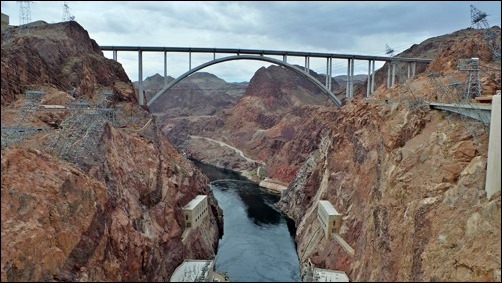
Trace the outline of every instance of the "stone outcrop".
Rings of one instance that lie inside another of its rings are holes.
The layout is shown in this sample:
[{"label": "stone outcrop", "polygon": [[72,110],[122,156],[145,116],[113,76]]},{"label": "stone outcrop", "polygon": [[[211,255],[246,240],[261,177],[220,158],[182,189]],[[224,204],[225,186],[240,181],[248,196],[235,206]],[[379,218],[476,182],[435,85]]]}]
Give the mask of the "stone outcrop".
[{"label": "stone outcrop", "polygon": [[[380,85],[372,100],[354,100],[340,109],[329,133],[322,138],[318,150],[311,152],[277,205],[296,221],[298,250],[301,262],[312,261],[316,267],[346,271],[352,281],[500,281],[500,259],[501,199],[499,193],[487,200],[484,188],[485,183],[488,134],[488,127],[474,120],[453,114],[430,110],[423,100],[438,100],[445,99],[427,80],[428,71],[441,72],[444,76],[439,79],[446,81],[458,75],[450,63],[464,57],[481,57],[481,66],[493,67],[493,63],[486,53],[487,47],[481,31],[468,29],[442,37],[438,46],[438,38],[427,40],[425,46],[413,46],[412,50],[422,50],[426,45],[442,47],[436,50],[434,60],[426,73],[388,89]],[[344,217],[339,234],[355,251],[354,257],[350,255],[332,238],[326,238],[316,217],[318,200],[329,200]],[[500,75],[487,71],[482,76],[483,84],[491,79],[492,91],[500,88]],[[471,40],[466,49],[465,38]]]},{"label": "stone outcrop", "polygon": [[[74,151],[71,147],[64,155],[51,150],[52,137],[60,135],[61,121],[74,110],[35,112],[23,122],[28,126],[50,124],[52,128],[1,149],[1,202],[2,240],[1,281],[168,281],[173,271],[185,258],[204,259],[213,257],[221,230],[221,214],[208,187],[208,179],[172,147],[168,140],[161,134],[151,116],[135,103],[135,93],[131,83],[120,65],[103,57],[94,41],[90,40],[86,31],[75,22],[35,26],[27,36],[13,26],[2,33],[2,126],[13,124],[12,113],[21,113],[18,107],[24,99],[22,92],[26,87],[47,90],[42,102],[56,102],[66,106],[76,98],[68,94],[66,87],[76,80],[80,89],[79,97],[85,97],[92,105],[102,88],[112,89],[113,95],[106,106],[117,111],[117,121],[104,123],[103,127],[91,134],[97,143],[81,159],[69,158]],[[184,226],[182,207],[198,194],[208,194],[210,207],[209,216],[203,225],[195,229],[182,241]],[[64,135],[57,142],[67,142]],[[78,68],[63,69],[69,64]],[[25,62],[28,58],[36,63],[30,64]],[[60,77],[49,76],[57,71]],[[69,62],[80,62],[75,66]],[[75,146],[78,140],[69,145]]]},{"label": "stone outcrop", "polygon": [[[115,101],[136,101],[131,83],[122,67],[119,63],[104,57],[97,43],[89,37],[87,31],[74,21],[53,24],[48,24],[43,22],[37,25],[30,26],[26,29],[11,26],[2,31],[1,87],[1,105],[12,102],[30,86],[51,86],[73,95],[76,98],[85,97],[89,99],[94,99],[97,92],[105,86],[113,91]],[[124,91],[127,87],[129,91]]]},{"label": "stone outcrop", "polygon": [[[317,267],[344,270],[353,281],[496,281],[495,274],[500,271],[500,194],[488,200],[485,195],[484,184],[488,133],[486,127],[480,123],[444,113],[432,112],[426,107],[417,107],[405,101],[390,104],[356,101],[341,109],[339,122],[323,140],[319,149],[311,154],[279,202],[279,206],[292,217],[297,225],[297,237],[299,257],[304,263],[309,257]],[[329,200],[344,217],[340,234],[355,250],[355,256],[348,255],[336,241],[325,237],[316,218],[316,204],[318,200]]]}]

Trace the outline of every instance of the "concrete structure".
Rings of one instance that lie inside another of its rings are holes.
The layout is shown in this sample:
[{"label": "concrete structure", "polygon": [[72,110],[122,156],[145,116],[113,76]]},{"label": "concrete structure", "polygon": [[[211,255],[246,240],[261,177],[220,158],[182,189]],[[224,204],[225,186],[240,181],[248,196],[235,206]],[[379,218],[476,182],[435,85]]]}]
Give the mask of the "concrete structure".
[{"label": "concrete structure", "polygon": [[[330,79],[332,72],[332,59],[347,59],[347,76],[346,98],[352,98],[354,94],[353,80],[354,74],[354,60],[364,60],[369,62],[368,67],[368,79],[366,97],[374,92],[374,61],[393,62],[392,67],[392,76],[389,67],[388,80],[388,87],[394,85],[396,73],[396,69],[395,65],[399,62],[409,64],[408,70],[412,70],[412,75],[415,74],[416,63],[429,63],[433,59],[377,56],[362,55],[307,52],[268,50],[217,48],[168,47],[115,46],[100,46],[102,51],[113,51],[113,60],[117,60],[117,51],[131,51],[138,52],[138,89],[139,94],[138,101],[142,106],[144,102],[143,91],[143,81],[142,52],[164,52],[164,65],[165,87],[156,94],[147,104],[149,106],[162,94],[183,79],[196,72],[212,65],[234,60],[255,60],[266,61],[286,67],[306,77],[317,86],[327,93],[336,104],[340,106],[341,102],[332,92],[332,84]],[[167,52],[188,53],[188,71],[167,85]],[[326,80],[325,84],[319,81],[310,74],[310,58],[326,58],[327,62],[326,67]],[[213,53],[213,60],[192,69],[191,57],[192,53]],[[301,57],[305,57],[305,65],[303,69],[297,67],[287,63],[287,56]],[[236,56],[230,56],[223,58],[216,59],[216,53],[227,54],[236,54]],[[264,55],[275,56],[282,56],[282,60],[280,60]],[[370,68],[373,62],[373,69]]]},{"label": "concrete structure", "polygon": [[181,265],[177,267],[170,278],[170,282],[228,282],[227,278],[225,278],[219,274],[214,271],[214,264],[213,260],[193,260],[189,259],[184,261]]},{"label": "concrete structure", "polygon": [[475,119],[482,122],[487,125],[491,123],[489,122],[494,120],[490,118],[492,109],[491,105],[481,104],[455,104],[437,103],[429,102],[430,108],[431,108],[455,113]]},{"label": "concrete structure", "polygon": [[323,229],[327,238],[330,238],[332,234],[338,232],[341,225],[342,215],[336,211],[332,204],[328,201],[320,200],[318,204],[318,212],[317,217],[322,226]]},{"label": "concrete structure", "polygon": [[501,190],[501,119],[501,95],[494,95],[492,102],[492,110],[490,127],[488,151],[487,168],[485,187],[485,190],[487,194],[487,198],[489,198],[494,194]]},{"label": "concrete structure", "polygon": [[307,262],[303,264],[302,275],[302,282],[350,282],[350,280],[344,271],[315,268],[309,257]]},{"label": "concrete structure", "polygon": [[330,270],[326,269],[314,268],[313,275],[313,281],[311,282],[350,282],[349,278],[346,274],[345,272],[336,270]]},{"label": "concrete structure", "polygon": [[1,27],[3,28],[4,26],[8,26],[9,24],[9,16],[3,13],[1,13]]},{"label": "concrete structure", "polygon": [[288,184],[274,179],[265,178],[264,180],[260,181],[259,186],[264,188],[268,191],[275,194],[282,195],[282,192],[286,190],[288,186]]},{"label": "concrete structure", "polygon": [[200,224],[207,215],[208,213],[208,204],[206,195],[198,195],[186,205],[183,207],[183,211],[185,223],[185,228],[194,228],[200,225]]},{"label": "concrete structure", "polygon": [[338,233],[333,233],[333,236],[335,240],[339,243],[344,250],[344,251],[348,253],[349,255],[354,256],[355,252],[355,251]]}]

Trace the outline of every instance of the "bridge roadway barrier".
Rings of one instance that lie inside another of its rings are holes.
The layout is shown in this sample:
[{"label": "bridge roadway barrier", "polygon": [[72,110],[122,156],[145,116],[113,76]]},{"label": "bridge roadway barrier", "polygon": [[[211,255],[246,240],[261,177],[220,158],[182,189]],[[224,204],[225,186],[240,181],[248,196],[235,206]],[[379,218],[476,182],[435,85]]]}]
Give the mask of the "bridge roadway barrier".
[{"label": "bridge roadway barrier", "polygon": [[452,104],[429,102],[430,108],[435,109],[452,112],[475,119],[482,122],[486,125],[490,124],[491,118],[491,113],[492,107],[491,105],[475,104]]}]

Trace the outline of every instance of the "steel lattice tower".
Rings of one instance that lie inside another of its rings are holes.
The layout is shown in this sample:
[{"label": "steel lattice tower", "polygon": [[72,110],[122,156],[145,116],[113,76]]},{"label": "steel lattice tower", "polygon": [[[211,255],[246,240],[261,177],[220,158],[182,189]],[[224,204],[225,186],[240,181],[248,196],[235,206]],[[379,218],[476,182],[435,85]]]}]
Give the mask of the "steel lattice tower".
[{"label": "steel lattice tower", "polygon": [[31,22],[31,16],[30,3],[33,1],[16,1],[20,4],[19,21],[19,26],[27,24]]},{"label": "steel lattice tower", "polygon": [[490,28],[488,23],[486,19],[487,15],[486,13],[481,11],[472,5],[470,5],[471,15],[471,26],[477,25],[476,26],[476,28],[481,29],[488,29]]},{"label": "steel lattice tower", "polygon": [[500,44],[497,44],[496,39],[496,33],[491,29],[486,18],[488,15],[484,12],[478,9],[472,5],[470,5],[471,15],[471,26],[476,28],[485,30],[485,38],[491,50],[492,54],[492,59],[500,58]]},{"label": "steel lattice tower", "polygon": [[70,13],[70,9],[68,4],[69,3],[65,1],[63,5],[63,10],[62,21],[64,22],[73,20],[74,18]]}]

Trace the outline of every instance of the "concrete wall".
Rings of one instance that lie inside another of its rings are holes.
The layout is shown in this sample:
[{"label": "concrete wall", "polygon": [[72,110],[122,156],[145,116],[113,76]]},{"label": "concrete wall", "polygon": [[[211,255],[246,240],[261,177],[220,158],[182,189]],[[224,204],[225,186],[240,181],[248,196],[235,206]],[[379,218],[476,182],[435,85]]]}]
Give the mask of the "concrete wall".
[{"label": "concrete wall", "polygon": [[184,218],[185,222],[185,228],[194,228],[200,225],[200,224],[208,214],[208,204],[206,195],[199,195],[186,205],[183,209]]},{"label": "concrete wall", "polygon": [[329,201],[320,200],[318,204],[318,215],[317,217],[322,226],[326,236],[328,238],[334,233],[338,232],[341,225],[342,215],[338,213]]},{"label": "concrete wall", "polygon": [[501,95],[493,95],[492,106],[490,127],[489,140],[488,155],[485,188],[487,195],[488,199],[494,194],[501,190],[501,176],[500,172],[501,168]]},{"label": "concrete wall", "polygon": [[1,13],[1,25],[2,27],[5,26],[9,25],[9,16],[3,13]]}]

